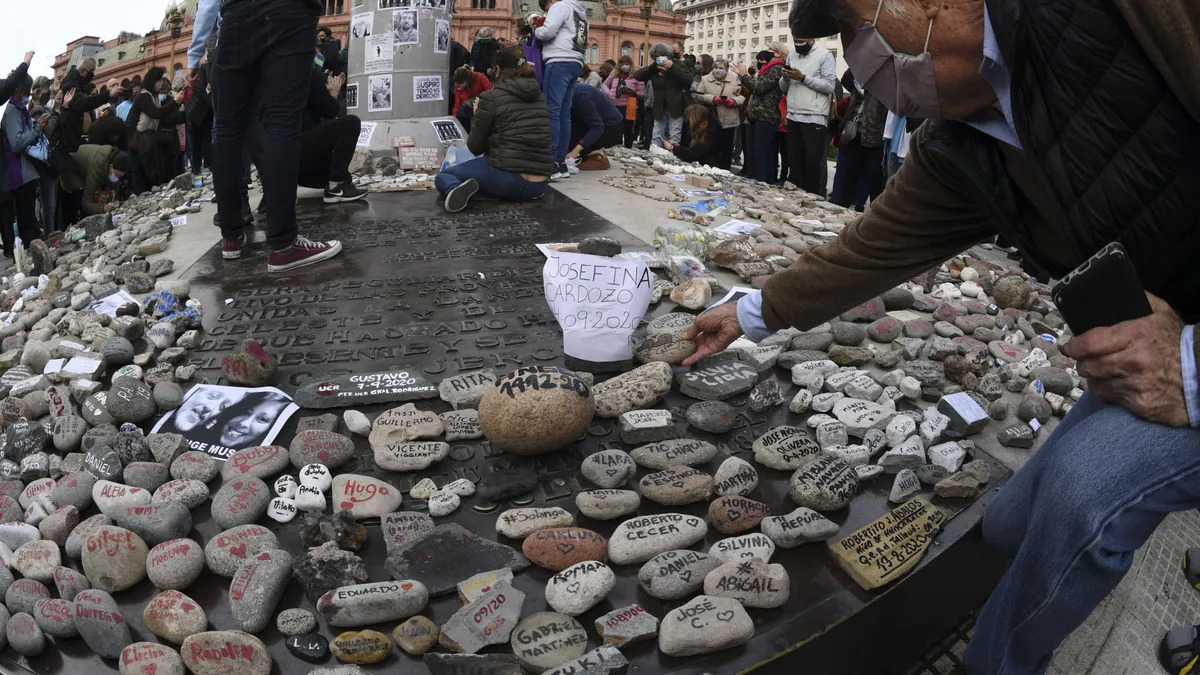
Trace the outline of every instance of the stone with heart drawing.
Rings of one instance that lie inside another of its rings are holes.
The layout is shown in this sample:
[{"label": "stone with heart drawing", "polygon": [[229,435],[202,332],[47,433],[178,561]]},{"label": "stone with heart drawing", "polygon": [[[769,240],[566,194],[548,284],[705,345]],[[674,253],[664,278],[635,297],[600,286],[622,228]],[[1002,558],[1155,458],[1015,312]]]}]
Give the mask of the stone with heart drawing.
[{"label": "stone with heart drawing", "polygon": [[580,463],[580,471],[585,478],[594,484],[602,488],[616,488],[623,485],[637,473],[637,467],[630,455],[622,450],[614,449],[599,451],[588,456]]},{"label": "stone with heart drawing", "polygon": [[719,495],[742,496],[750,494],[758,485],[759,474],[752,464],[738,457],[729,457],[723,461],[714,475],[714,492]]},{"label": "stone with heart drawing", "polygon": [[698,469],[687,467],[672,467],[645,476],[639,481],[642,497],[665,506],[685,505],[708,499],[712,495],[713,477]]},{"label": "stone with heart drawing", "polygon": [[343,586],[327,592],[317,601],[316,608],[330,627],[352,627],[404,620],[421,612],[428,602],[429,594],[425,585],[416,580],[400,580]]},{"label": "stone with heart drawing", "polygon": [[639,570],[638,575],[639,586],[650,596],[662,600],[677,600],[688,596],[700,589],[707,574],[720,565],[721,561],[714,557],[702,552],[684,549],[677,549],[664,552],[647,561]]},{"label": "stone with heart drawing", "polygon": [[678,513],[661,513],[633,518],[620,523],[613,531],[609,553],[611,561],[616,564],[631,564],[642,563],[663,552],[690,546],[703,539],[708,531],[707,524],[702,518]]},{"label": "stone with heart drawing", "polygon": [[386,482],[366,476],[351,474],[342,474],[333,479],[331,498],[335,511],[342,509],[349,510],[356,519],[379,517],[387,513],[395,511],[403,501],[403,496],[398,488]]},{"label": "stone with heart drawing", "polygon": [[727,535],[740,533],[755,528],[766,516],[770,515],[770,507],[758,501],[739,496],[722,496],[714,500],[710,505],[708,510],[709,518],[715,528],[719,532]]},{"label": "stone with heart drawing", "polygon": [[551,528],[534,532],[525,539],[522,548],[525,555],[530,561],[546,569],[558,572],[583,561],[599,561],[605,558],[607,551],[607,540],[601,535],[591,530],[573,527]]},{"label": "stone with heart drawing", "polygon": [[225,483],[213,497],[211,507],[212,517],[223,530],[252,523],[264,514],[272,496],[270,488],[259,478],[252,476],[245,476]]},{"label": "stone with heart drawing", "polygon": [[146,490],[105,480],[99,480],[92,487],[92,498],[100,512],[112,518],[116,518],[118,514],[123,514],[127,507],[150,505],[151,493]]},{"label": "stone with heart drawing", "polygon": [[243,562],[265,550],[280,547],[276,535],[265,527],[257,524],[248,524],[225,530],[209,540],[205,546],[204,553],[206,564],[211,571],[220,576],[231,578]]},{"label": "stone with heart drawing", "polygon": [[267,675],[271,672],[272,660],[265,644],[255,636],[239,631],[211,631],[192,635],[185,639],[181,651],[185,666],[195,675]]},{"label": "stone with heart drawing", "polygon": [[289,464],[289,453],[287,449],[280,446],[259,446],[239,450],[226,460],[221,472],[223,477],[227,479],[234,479],[238,477],[250,476],[265,479],[283,471]]},{"label": "stone with heart drawing", "polygon": [[92,652],[101,658],[112,659],[118,658],[124,649],[132,643],[130,629],[115,601],[109,593],[98,589],[88,589],[77,594],[74,601],[74,621],[78,632]]},{"label": "stone with heart drawing", "polygon": [[581,514],[597,520],[608,520],[627,516],[637,512],[641,499],[637,492],[630,490],[608,489],[584,491],[577,493],[575,503]]},{"label": "stone with heart drawing", "polygon": [[238,568],[231,582],[229,590],[230,610],[237,627],[249,633],[258,633],[268,625],[292,575],[292,557],[287,551],[279,549],[268,549],[249,559]]},{"label": "stone with heart drawing", "polygon": [[709,551],[709,555],[719,560],[723,563],[738,560],[742,560],[754,558],[768,562],[775,552],[775,543],[763,533],[752,533],[720,540],[713,544]]},{"label": "stone with heart drawing", "polygon": [[132,587],[145,577],[146,563],[148,548],[144,540],[132,531],[111,525],[98,527],[87,539],[83,547],[82,560],[83,569],[94,588],[109,592],[121,591]]},{"label": "stone with heart drawing", "polygon": [[294,438],[289,446],[289,455],[292,465],[298,469],[310,464],[322,464],[332,469],[343,465],[352,458],[354,451],[354,441],[350,437],[330,431],[313,429],[300,432]]},{"label": "stone with heart drawing", "polygon": [[137,642],[126,647],[121,653],[119,661],[119,675],[184,675],[185,671],[182,661],[178,652],[165,645],[149,642]]},{"label": "stone with heart drawing", "polygon": [[754,635],[754,623],[739,601],[731,598],[721,598],[705,595],[700,595],[665,615],[660,623],[658,644],[660,651],[669,656],[678,657],[715,652],[743,644]]},{"label": "stone with heart drawing", "polygon": [[156,587],[162,590],[187,588],[198,578],[204,567],[205,562],[203,549],[195,540],[180,538],[161,543],[150,549],[147,559],[147,577]]},{"label": "stone with heart drawing", "polygon": [[164,590],[150,599],[143,612],[143,623],[150,632],[175,644],[179,644],[190,635],[204,631],[207,626],[207,616],[200,604],[188,596],[177,590]]},{"label": "stone with heart drawing", "polygon": [[594,561],[586,561],[571,566],[553,575],[547,583],[545,593],[547,603],[557,612],[570,616],[577,616],[587,611],[605,599],[614,587],[616,579],[614,572],[604,562]]},{"label": "stone with heart drawing", "polygon": [[70,638],[78,635],[73,616],[74,608],[73,602],[63,599],[42,598],[36,602],[33,614],[34,620],[44,633],[55,638]]}]

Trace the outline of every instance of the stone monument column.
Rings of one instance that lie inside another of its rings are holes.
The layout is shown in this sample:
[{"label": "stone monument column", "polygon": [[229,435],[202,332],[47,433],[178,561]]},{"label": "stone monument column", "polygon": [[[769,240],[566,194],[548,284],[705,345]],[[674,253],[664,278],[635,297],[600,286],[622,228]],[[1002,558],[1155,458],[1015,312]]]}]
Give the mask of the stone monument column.
[{"label": "stone monument column", "polygon": [[374,156],[396,156],[396,140],[411,139],[414,148],[437,149],[441,155],[450,144],[465,144],[466,134],[455,118],[447,115],[452,95],[449,67],[451,6],[454,0],[352,0],[348,46],[347,87],[347,113],[359,116],[365,129],[375,125],[367,146]]}]

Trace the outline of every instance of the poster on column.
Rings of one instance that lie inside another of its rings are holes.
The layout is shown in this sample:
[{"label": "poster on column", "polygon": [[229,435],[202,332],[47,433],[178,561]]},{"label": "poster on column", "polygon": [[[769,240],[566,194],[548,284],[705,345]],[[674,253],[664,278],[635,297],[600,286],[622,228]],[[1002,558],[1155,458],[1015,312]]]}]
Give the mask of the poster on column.
[{"label": "poster on column", "polygon": [[554,252],[548,255],[543,270],[545,296],[550,308],[563,331],[564,352],[572,357],[595,362],[611,362],[631,359],[633,354],[633,333],[647,310],[653,287],[653,276],[644,262],[570,253]]},{"label": "poster on column", "polygon": [[392,74],[370,76],[368,80],[369,91],[368,108],[368,112],[390,112],[392,109]]},{"label": "poster on column", "polygon": [[440,75],[431,75],[427,76],[415,76],[413,79],[413,103],[443,100],[442,81]]},{"label": "poster on column", "polygon": [[358,109],[358,83],[346,85],[346,103],[347,109]]},{"label": "poster on column", "polygon": [[438,54],[445,54],[449,52],[450,36],[450,21],[439,19],[435,21],[435,31],[434,52]]},{"label": "poster on column", "polygon": [[390,33],[386,33],[379,35],[370,35],[365,38],[364,72],[369,74],[374,73],[389,72],[393,70],[393,47]]},{"label": "poster on column", "polygon": [[374,14],[370,12],[353,15],[351,21],[350,35],[352,39],[363,39],[372,34],[372,27]]},{"label": "poster on column", "polygon": [[419,41],[419,32],[418,19],[416,10],[397,10],[393,12],[392,24],[393,34],[393,41],[395,45],[406,45],[417,44]]}]

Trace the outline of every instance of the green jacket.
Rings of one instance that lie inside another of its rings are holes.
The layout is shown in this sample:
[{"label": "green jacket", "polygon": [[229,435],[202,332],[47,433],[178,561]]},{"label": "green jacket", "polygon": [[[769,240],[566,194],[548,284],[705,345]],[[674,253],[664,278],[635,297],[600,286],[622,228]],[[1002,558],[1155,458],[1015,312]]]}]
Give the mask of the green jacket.
[{"label": "green jacket", "polygon": [[767,122],[778,125],[781,120],[779,105],[782,94],[779,84],[783,69],[783,61],[774,60],[769,63],[754,77],[747,75],[741,76],[740,81],[752,94],[748,109],[748,116],[753,121]]},{"label": "green jacket", "polygon": [[481,93],[472,121],[467,146],[472,153],[483,156],[496,168],[516,173],[549,176],[557,170],[552,155],[548,106],[535,78],[514,77],[497,81],[492,90]]},{"label": "green jacket", "polygon": [[103,213],[107,200],[97,198],[111,189],[108,179],[109,167],[117,150],[114,146],[84,144],[75,152],[70,154],[73,170],[64,173],[59,179],[64,190],[68,192],[76,192],[82,189],[82,210],[87,215]]}]

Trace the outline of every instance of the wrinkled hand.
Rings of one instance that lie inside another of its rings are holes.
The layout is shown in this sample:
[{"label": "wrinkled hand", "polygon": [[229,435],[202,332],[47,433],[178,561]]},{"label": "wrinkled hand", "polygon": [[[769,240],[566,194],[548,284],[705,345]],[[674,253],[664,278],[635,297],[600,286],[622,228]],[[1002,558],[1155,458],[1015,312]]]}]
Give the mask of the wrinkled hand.
[{"label": "wrinkled hand", "polygon": [[1120,406],[1146,420],[1174,427],[1187,427],[1188,422],[1181,370],[1179,341],[1184,322],[1165,301],[1147,292],[1154,313],[1149,316],[1108,327],[1095,328],[1071,339],[1064,349],[1069,356],[1076,359],[1078,372],[1087,379],[1089,389],[1104,402]]},{"label": "wrinkled hand", "polygon": [[35,54],[36,53],[31,50],[24,53],[24,63],[27,65],[31,64],[31,62]]},{"label": "wrinkled hand", "polygon": [[658,67],[664,71],[669,69],[673,66],[673,62],[670,58],[666,58],[663,63]]},{"label": "wrinkled hand", "polygon": [[694,323],[681,334],[680,339],[694,341],[697,346],[696,352],[683,361],[682,365],[689,366],[703,358],[723,350],[744,333],[737,320],[737,302],[727,302],[705,312],[698,317]]}]

